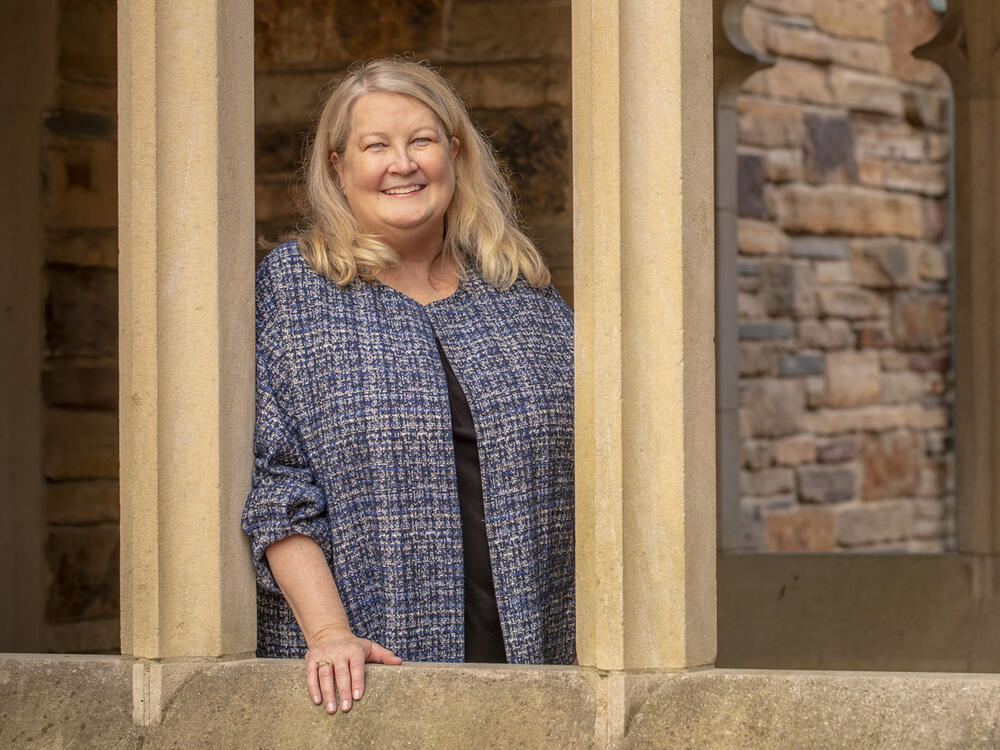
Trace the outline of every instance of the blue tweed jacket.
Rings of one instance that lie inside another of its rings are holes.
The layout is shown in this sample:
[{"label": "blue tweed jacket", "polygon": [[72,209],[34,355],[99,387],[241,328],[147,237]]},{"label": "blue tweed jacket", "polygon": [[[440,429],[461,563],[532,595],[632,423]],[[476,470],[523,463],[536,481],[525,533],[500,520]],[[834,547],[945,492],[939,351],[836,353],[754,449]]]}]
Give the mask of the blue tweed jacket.
[{"label": "blue tweed jacket", "polygon": [[407,661],[462,661],[464,657],[463,550],[447,384],[434,341],[436,333],[469,402],[478,438],[487,533],[505,646],[510,663],[569,663],[574,657],[572,314],[553,288],[538,290],[520,280],[506,292],[493,288],[471,269],[453,296],[423,306],[386,285],[358,281],[342,289],[313,272],[291,242],[273,249],[257,271],[257,406],[253,484],[243,515],[243,528],[250,537],[258,584],[258,656],[293,657],[305,654],[305,641],[267,566],[264,550],[269,544],[293,534],[308,534],[325,552],[354,632],[385,646]]}]

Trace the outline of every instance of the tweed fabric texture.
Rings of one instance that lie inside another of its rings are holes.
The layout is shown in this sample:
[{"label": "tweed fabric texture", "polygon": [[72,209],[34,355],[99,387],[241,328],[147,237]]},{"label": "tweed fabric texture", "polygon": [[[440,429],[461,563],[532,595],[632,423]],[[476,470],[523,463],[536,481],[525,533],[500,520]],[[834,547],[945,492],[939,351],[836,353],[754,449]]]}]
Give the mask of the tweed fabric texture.
[{"label": "tweed fabric texture", "polygon": [[250,538],[258,586],[258,656],[299,657],[306,651],[302,635],[268,568],[264,551],[269,544],[293,534],[306,534],[320,546],[329,562],[354,634],[382,644],[407,661],[462,661],[464,656],[464,581],[462,536],[447,382],[434,340],[435,333],[469,402],[478,438],[487,536],[505,645],[510,663],[569,663],[574,657],[572,314],[553,288],[535,289],[520,279],[510,290],[496,290],[470,268],[453,296],[423,306],[384,284],[358,281],[342,289],[310,270],[293,242],[275,248],[257,268],[257,407],[253,485],[243,513],[243,528]]}]

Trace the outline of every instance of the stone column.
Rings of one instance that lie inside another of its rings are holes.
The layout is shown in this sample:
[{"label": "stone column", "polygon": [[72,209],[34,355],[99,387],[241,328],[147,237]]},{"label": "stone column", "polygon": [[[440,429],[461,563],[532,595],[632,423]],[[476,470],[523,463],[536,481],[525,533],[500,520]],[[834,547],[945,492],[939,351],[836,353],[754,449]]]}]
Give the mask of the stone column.
[{"label": "stone column", "polygon": [[954,324],[956,392],[955,415],[958,537],[959,551],[979,555],[1000,554],[1000,339],[997,332],[1000,327],[1000,162],[997,157],[1000,130],[1000,5],[993,0],[950,0],[940,33],[915,53],[940,64],[951,78],[955,105],[955,178],[956,194]]},{"label": "stone column", "polygon": [[238,523],[249,480],[253,405],[253,8],[250,0],[208,3],[197,0],[119,0],[119,113],[121,524],[122,653],[150,660],[228,657],[252,653],[255,644],[254,589],[246,545]]},{"label": "stone column", "polygon": [[573,0],[573,68],[577,457],[577,641],[580,664],[606,669],[679,668],[711,664],[715,655],[715,400],[713,196],[712,0]]}]

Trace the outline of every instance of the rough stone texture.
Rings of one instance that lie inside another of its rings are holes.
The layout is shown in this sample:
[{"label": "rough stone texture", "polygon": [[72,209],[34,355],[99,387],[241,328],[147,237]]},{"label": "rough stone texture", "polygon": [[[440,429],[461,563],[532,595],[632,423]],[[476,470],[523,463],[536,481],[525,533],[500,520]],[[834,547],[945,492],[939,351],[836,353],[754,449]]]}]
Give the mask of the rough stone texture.
[{"label": "rough stone texture", "polygon": [[853,468],[837,466],[803,466],[798,468],[796,472],[799,498],[802,502],[813,503],[821,503],[841,502],[853,499],[857,492],[857,473]]},{"label": "rough stone texture", "polygon": [[847,546],[853,546],[900,540],[913,533],[914,515],[913,505],[908,501],[890,501],[870,505],[845,507],[838,510],[836,523],[838,543]]},{"label": "rough stone texture", "polygon": [[759,437],[781,437],[798,432],[805,406],[805,391],[801,382],[792,380],[783,380],[772,381],[767,380],[754,382],[741,394],[741,404],[746,410],[753,434]]},{"label": "rough stone texture", "polygon": [[[586,668],[469,667],[437,665],[369,666],[367,694],[350,713],[329,716],[306,700],[298,661],[266,660],[165,665],[162,720],[143,727],[132,724],[133,665],[114,657],[47,657],[7,655],[0,662],[0,745],[12,748],[59,748],[304,747],[567,748],[638,748],[665,747],[762,748],[813,747],[989,748],[996,745],[1000,680],[994,675],[943,675],[895,673],[746,671],[721,669],[610,674]],[[618,704],[631,719],[622,726],[607,722]]]},{"label": "rough stone texture", "polygon": [[826,399],[827,405],[833,407],[852,407],[878,403],[881,392],[881,375],[879,355],[875,352],[838,351],[827,354],[826,382],[827,386]]},{"label": "rough stone texture", "polygon": [[777,317],[790,316],[815,316],[817,308],[815,289],[815,275],[808,265],[775,262],[764,264],[762,270],[762,285],[761,290],[764,306],[768,315]]},{"label": "rough stone texture", "polygon": [[835,525],[833,513],[825,509],[802,508],[791,510],[785,510],[769,514],[764,518],[765,550],[771,552],[831,552],[836,548]]},{"label": "rough stone texture", "polygon": [[63,622],[87,619],[114,617],[119,611],[119,551],[117,522],[88,527],[51,527],[46,553],[53,578],[49,593],[47,616],[51,622]]},{"label": "rough stone texture", "polygon": [[117,440],[118,436],[116,415],[111,413],[49,409],[45,413],[44,430],[46,449],[43,469],[48,480],[88,479],[117,479],[118,467]]},{"label": "rough stone texture", "polygon": [[924,451],[913,433],[909,431],[902,430],[888,433],[875,437],[865,436],[861,442],[861,452],[864,466],[861,493],[864,499],[876,499],[913,496],[917,491]]},{"label": "rough stone texture", "polygon": [[875,675],[862,673],[820,673],[715,671],[674,676],[669,681],[650,677],[648,691],[631,716],[624,747],[637,750],[650,747],[777,748],[801,747],[855,750],[862,748],[992,748],[1000,739],[996,726],[1000,720],[1000,681],[992,676]]}]

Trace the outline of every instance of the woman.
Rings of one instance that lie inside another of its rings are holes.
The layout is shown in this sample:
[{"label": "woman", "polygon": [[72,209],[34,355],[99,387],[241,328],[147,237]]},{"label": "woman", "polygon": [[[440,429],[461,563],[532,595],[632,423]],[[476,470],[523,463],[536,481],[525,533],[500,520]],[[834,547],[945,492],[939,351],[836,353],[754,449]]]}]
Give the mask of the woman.
[{"label": "woman", "polygon": [[257,276],[257,414],[253,484],[242,523],[251,541],[258,582],[258,656],[305,657],[310,697],[335,712],[335,684],[343,711],[364,693],[364,662],[399,664],[401,660],[569,663],[574,659],[572,460],[572,319],[534,246],[517,228],[510,195],[490,149],[452,88],[430,68],[410,61],[380,60],[354,66],[324,104],[307,167],[309,225],[297,241],[276,247],[259,266]]}]

